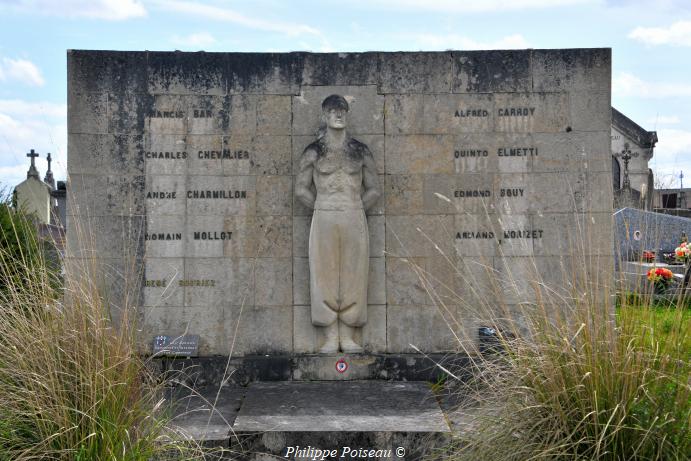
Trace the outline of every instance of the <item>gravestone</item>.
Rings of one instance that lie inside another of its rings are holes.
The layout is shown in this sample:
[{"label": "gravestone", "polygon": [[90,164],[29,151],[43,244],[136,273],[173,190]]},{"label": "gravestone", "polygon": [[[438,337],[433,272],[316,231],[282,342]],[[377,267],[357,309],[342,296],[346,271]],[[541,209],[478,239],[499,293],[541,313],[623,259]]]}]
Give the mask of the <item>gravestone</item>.
[{"label": "gravestone", "polygon": [[[326,372],[303,367],[300,357],[317,353],[325,342],[323,329],[311,322],[308,240],[313,211],[295,198],[296,179],[306,147],[315,140],[322,114],[322,101],[331,94],[342,95],[348,104],[348,135],[369,148],[383,196],[367,211],[369,258],[366,322],[354,330],[354,341],[370,354],[434,353],[457,349],[459,339],[477,340],[478,329],[486,324],[473,313],[474,304],[502,305],[509,311],[535,299],[532,281],[537,273],[549,286],[562,287],[564,267],[573,262],[572,249],[579,248],[592,266],[606,274],[612,265],[610,110],[611,53],[609,49],[466,51],[398,53],[220,53],[68,51],[68,161],[69,187],[68,246],[75,261],[99,260],[110,272],[107,280],[115,317],[124,294],[136,305],[149,347],[154,336],[199,335],[198,355],[246,357],[263,354],[291,357],[302,375],[323,376]],[[81,230],[89,230],[90,245],[83,243]],[[333,360],[323,366],[335,376]]]},{"label": "gravestone", "polygon": [[664,262],[663,255],[667,253],[673,253],[680,243],[683,236],[691,236],[691,218],[675,216],[632,208],[624,208],[614,212],[615,232],[614,238],[616,250],[615,256],[618,261],[638,261],[642,259],[642,253],[647,250],[655,252],[657,261]]}]

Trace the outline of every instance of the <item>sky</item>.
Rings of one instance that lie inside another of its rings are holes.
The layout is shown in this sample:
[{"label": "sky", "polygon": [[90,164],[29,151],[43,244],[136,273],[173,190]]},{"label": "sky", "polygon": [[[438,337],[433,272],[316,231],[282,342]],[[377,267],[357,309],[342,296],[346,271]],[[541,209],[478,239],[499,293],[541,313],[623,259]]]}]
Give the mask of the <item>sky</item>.
[{"label": "sky", "polygon": [[294,51],[335,52],[608,47],[612,47],[612,105],[647,130],[657,130],[659,141],[650,164],[660,184],[679,188],[679,172],[687,176],[685,186],[691,186],[691,0],[330,0],[308,1],[276,0],[0,0],[0,191],[13,187],[27,177],[28,161],[25,154],[32,148],[41,154],[36,164],[42,176],[46,170],[45,155],[51,151],[56,180],[66,178],[67,139],[66,128],[66,49],[289,52]]}]

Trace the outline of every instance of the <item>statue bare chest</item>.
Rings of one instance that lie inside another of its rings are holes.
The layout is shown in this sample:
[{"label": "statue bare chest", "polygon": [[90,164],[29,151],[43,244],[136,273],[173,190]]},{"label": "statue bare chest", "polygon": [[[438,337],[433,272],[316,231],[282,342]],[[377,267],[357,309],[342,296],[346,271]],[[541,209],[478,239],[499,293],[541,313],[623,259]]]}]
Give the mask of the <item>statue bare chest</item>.
[{"label": "statue bare chest", "polygon": [[359,193],[362,181],[362,174],[363,162],[360,160],[355,160],[342,153],[330,154],[320,158],[315,162],[314,175],[314,180],[318,192],[331,192],[353,190]]}]

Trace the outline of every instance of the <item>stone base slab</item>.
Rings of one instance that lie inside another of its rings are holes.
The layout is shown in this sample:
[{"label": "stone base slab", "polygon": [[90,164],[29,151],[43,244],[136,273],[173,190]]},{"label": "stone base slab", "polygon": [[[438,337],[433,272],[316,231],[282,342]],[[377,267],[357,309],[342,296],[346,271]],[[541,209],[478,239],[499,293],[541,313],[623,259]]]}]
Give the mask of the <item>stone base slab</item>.
[{"label": "stone base slab", "polygon": [[316,450],[329,451],[316,459],[330,459],[357,458],[366,450],[367,458],[382,459],[421,459],[434,448],[442,447],[449,442],[450,427],[428,382],[399,382],[369,381],[327,382],[281,381],[277,382],[255,382],[246,387],[232,386],[200,388],[193,396],[176,396],[176,415],[171,426],[180,433],[208,446],[222,447],[228,451],[218,459],[312,459],[316,454]]},{"label": "stone base slab", "polygon": [[445,369],[451,370],[455,373],[466,374],[470,372],[471,358],[461,354],[438,354],[349,354],[263,355],[232,358],[222,356],[172,359],[168,358],[156,359],[162,372],[179,374],[174,378],[195,387],[225,384],[229,383],[244,386],[256,381],[307,381],[311,380],[328,381],[370,380],[423,381],[435,382],[447,375]]}]

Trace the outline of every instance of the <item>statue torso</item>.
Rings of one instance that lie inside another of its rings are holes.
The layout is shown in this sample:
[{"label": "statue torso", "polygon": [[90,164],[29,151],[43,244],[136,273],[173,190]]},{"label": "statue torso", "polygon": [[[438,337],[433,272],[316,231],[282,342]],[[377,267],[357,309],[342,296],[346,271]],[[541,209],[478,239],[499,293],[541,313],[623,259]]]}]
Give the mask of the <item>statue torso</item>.
[{"label": "statue torso", "polygon": [[338,210],[359,209],[363,207],[361,196],[363,160],[347,153],[345,148],[334,149],[327,148],[325,154],[318,157],[314,165],[313,178],[317,193],[315,208],[320,209]]}]

